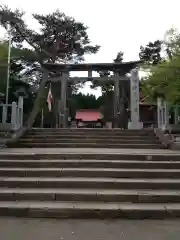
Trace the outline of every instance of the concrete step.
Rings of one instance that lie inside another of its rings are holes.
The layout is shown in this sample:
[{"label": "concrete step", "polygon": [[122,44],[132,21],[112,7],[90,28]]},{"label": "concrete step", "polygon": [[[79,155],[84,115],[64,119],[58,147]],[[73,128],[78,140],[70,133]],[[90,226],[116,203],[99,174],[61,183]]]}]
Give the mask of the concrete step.
[{"label": "concrete step", "polygon": [[[74,139],[80,139],[84,138],[91,139],[107,139],[107,135],[98,134],[94,135],[89,135],[83,134],[85,135],[79,134],[44,134],[31,134],[27,133],[22,139],[47,139],[45,138],[51,139],[58,138],[65,139],[69,138]],[[133,136],[129,135],[120,135],[122,136],[115,135],[109,136],[108,134],[108,138],[113,139],[120,139],[127,140],[131,139],[134,140],[145,139],[143,140],[150,139],[156,139],[155,135],[146,135],[142,136],[136,135]]]},{"label": "concrete step", "polygon": [[70,177],[53,178],[33,177],[0,177],[0,187],[11,188],[40,188],[38,189],[45,188],[72,188],[95,189],[127,189],[125,190],[132,189],[146,189],[173,190],[180,190],[180,179],[173,179],[169,178],[163,179],[155,178],[151,179],[147,179],[139,178],[141,179],[119,178],[103,178],[97,177],[99,178],[76,177],[78,178]]},{"label": "concrete step", "polygon": [[97,143],[105,144],[103,143],[110,144],[108,143],[115,144],[131,143],[138,144],[160,144],[160,141],[157,139],[156,138],[152,139],[153,138],[147,139],[149,138],[143,139],[121,139],[105,138],[94,139],[84,138],[74,139],[68,138],[64,139],[58,138],[53,138],[49,139],[48,137],[46,138],[24,138],[20,139],[19,143],[29,143],[33,142],[34,144],[37,143],[50,143],[48,142],[55,143],[64,143],[84,143],[84,142],[88,144],[88,143],[92,144]]},{"label": "concrete step", "polygon": [[108,144],[100,143],[59,143],[51,143],[53,142],[45,143],[46,142],[41,143],[31,142],[32,143],[21,142],[23,143],[9,144],[8,147],[13,147],[26,148],[24,147],[31,148],[72,148],[107,148],[128,149],[126,148],[135,149],[160,149],[164,148],[163,145],[159,144],[148,144],[144,143],[140,144],[130,143],[132,142],[122,144],[114,143],[115,144],[107,143]]},{"label": "concrete step", "polygon": [[144,150],[144,152],[140,149],[134,149],[136,150],[128,149],[121,149],[117,154],[117,149],[106,149],[107,151],[97,148],[95,152],[94,149],[84,149],[84,154],[82,150],[76,149],[73,152],[72,149],[61,149],[57,151],[57,149],[48,148],[44,149],[41,148],[23,149],[20,148],[15,150],[13,149],[9,149],[7,153],[3,151],[0,155],[0,159],[3,160],[40,160],[71,160],[75,159],[84,160],[124,160],[129,161],[133,160],[144,161],[180,161],[180,155],[164,149],[155,151],[156,150]]},{"label": "concrete step", "polygon": [[73,135],[96,136],[100,135],[105,136],[153,136],[155,135],[153,131],[151,132],[129,132],[119,131],[115,132],[115,131],[110,132],[100,131],[91,131],[93,132],[79,131],[74,132],[70,131],[60,131],[56,130],[58,131],[45,131],[39,132],[35,131],[30,131],[26,134],[35,135],[39,135],[43,136],[50,135],[64,135],[68,136],[71,135],[75,134]]},{"label": "concrete step", "polygon": [[114,203],[84,202],[85,203],[77,202],[44,202],[20,201],[12,202],[6,201],[4,202],[0,202],[0,212],[2,216],[30,217],[37,217],[42,218],[46,217],[57,218],[99,218],[103,219],[107,217],[110,218],[123,218],[140,219],[149,218],[154,219],[175,218],[180,217],[180,204],[178,203],[144,203]]},{"label": "concrete step", "polygon": [[105,128],[32,128],[31,131],[36,132],[42,132],[46,131],[47,132],[55,132],[59,131],[68,132],[129,132],[134,133],[134,132],[138,133],[145,132],[153,132],[153,129],[148,128],[140,129],[128,129],[112,128],[113,129]]},{"label": "concrete step", "polygon": [[145,161],[133,160],[128,160],[130,161],[124,160],[78,160],[72,159],[74,160],[60,160],[62,159],[56,160],[52,159],[46,160],[28,160],[22,159],[24,160],[0,160],[0,168],[6,167],[9,168],[24,168],[22,167],[31,168],[67,168],[69,167],[74,168],[125,168],[129,168],[150,169],[180,169],[180,161],[151,161],[143,160]]},{"label": "concrete step", "polygon": [[121,190],[115,189],[117,190],[93,189],[40,189],[10,188],[0,188],[0,202],[3,201],[51,201],[53,202],[58,201],[64,201],[69,202],[73,201],[84,202],[121,202],[142,203],[180,203],[180,191],[176,190],[138,190]]},{"label": "concrete step", "polygon": [[172,178],[170,179],[177,178],[177,180],[180,176],[180,169],[139,169],[133,168],[135,169],[111,168],[57,168],[0,168],[0,176],[3,177],[51,177],[49,178],[56,177],[91,177],[100,178],[104,177],[117,178],[151,178]]}]

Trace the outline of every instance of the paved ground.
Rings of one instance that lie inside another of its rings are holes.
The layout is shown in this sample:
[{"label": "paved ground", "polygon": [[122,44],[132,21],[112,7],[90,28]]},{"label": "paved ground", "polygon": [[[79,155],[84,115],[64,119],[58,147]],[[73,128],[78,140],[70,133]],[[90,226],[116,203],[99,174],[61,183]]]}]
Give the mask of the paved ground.
[{"label": "paved ground", "polygon": [[172,221],[168,221],[144,220],[140,221],[124,220],[116,220],[112,221],[108,220],[56,220],[50,219],[46,220],[32,219],[20,219],[0,218],[0,239],[5,240],[30,240],[34,239],[43,240],[130,240],[134,239],[141,240],[180,240],[180,220]]},{"label": "paved ground", "polygon": [[56,154],[60,153],[65,154],[63,153],[73,154],[77,153],[84,154],[82,153],[97,154],[147,154],[151,155],[158,154],[164,154],[166,155],[171,154],[176,155],[180,155],[180,150],[174,151],[176,150],[160,149],[118,149],[98,148],[5,148],[3,149],[4,148],[0,149],[0,155],[1,153],[6,154],[15,154],[13,153],[20,154],[38,154],[36,153],[45,154]]}]

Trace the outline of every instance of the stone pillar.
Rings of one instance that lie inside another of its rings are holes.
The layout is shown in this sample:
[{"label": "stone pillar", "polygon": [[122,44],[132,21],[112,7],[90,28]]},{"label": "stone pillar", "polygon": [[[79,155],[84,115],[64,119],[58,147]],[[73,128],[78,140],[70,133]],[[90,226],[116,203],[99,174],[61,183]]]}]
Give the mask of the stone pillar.
[{"label": "stone pillar", "polygon": [[165,127],[167,127],[169,123],[169,119],[168,108],[167,104],[162,98],[158,98],[157,101],[157,122],[158,128],[165,129],[167,128]]},{"label": "stone pillar", "polygon": [[158,128],[161,128],[162,122],[162,115],[161,102],[161,98],[158,98],[157,101],[157,122]]},{"label": "stone pillar", "polygon": [[139,80],[138,71],[137,69],[133,69],[131,72],[130,87],[130,108],[131,120],[130,120],[128,128],[131,129],[141,129],[143,128],[143,124],[144,123],[140,122],[139,115],[139,101],[140,103],[139,96]]},{"label": "stone pillar", "polygon": [[166,101],[163,101],[164,107],[164,129],[165,127],[166,129],[169,124],[169,110],[168,105]]},{"label": "stone pillar", "polygon": [[113,77],[114,81],[114,124],[113,124],[116,129],[118,126],[117,122],[117,118],[119,110],[119,104],[120,100],[119,102],[120,97],[119,82],[119,76],[116,72]]},{"label": "stone pillar", "polygon": [[62,75],[61,82],[61,106],[60,119],[62,119],[61,124],[63,128],[66,128],[67,126],[67,113],[66,109],[67,97],[67,90],[68,82],[69,74],[68,72],[64,72]]},{"label": "stone pillar", "polygon": [[18,120],[20,129],[23,125],[23,96],[19,96],[18,101],[18,117],[19,119]]},{"label": "stone pillar", "polygon": [[17,106],[16,102],[12,102],[11,118],[11,122],[12,130],[16,130],[17,128]]},{"label": "stone pillar", "polygon": [[8,106],[9,105],[3,104],[2,111],[2,123],[5,124],[6,124],[7,120]]},{"label": "stone pillar", "polygon": [[178,124],[179,120],[179,106],[177,105],[175,105],[174,112],[174,123],[177,124]]}]

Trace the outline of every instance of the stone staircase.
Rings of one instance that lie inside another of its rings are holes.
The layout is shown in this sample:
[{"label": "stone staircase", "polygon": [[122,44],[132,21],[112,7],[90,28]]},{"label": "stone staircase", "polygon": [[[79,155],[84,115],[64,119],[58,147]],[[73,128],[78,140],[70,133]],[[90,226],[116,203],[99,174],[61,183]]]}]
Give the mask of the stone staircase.
[{"label": "stone staircase", "polygon": [[153,130],[136,130],[104,129],[33,129],[27,133],[18,143],[9,145],[9,147],[15,147],[22,148],[20,147],[31,148],[47,148],[45,147],[54,148],[105,148],[131,148],[156,149],[163,148],[163,146],[160,142],[156,137]]},{"label": "stone staircase", "polygon": [[1,149],[0,158],[0,215],[4,216],[29,217],[76,218],[132,218],[136,219],[147,218],[171,218],[180,217],[180,152],[175,152],[165,149],[155,149],[163,147],[152,130],[128,130],[86,129],[31,129],[16,145],[11,145],[9,149]]},{"label": "stone staircase", "polygon": [[132,218],[136,219],[149,218],[159,218],[159,219],[180,217],[180,153],[176,154],[166,150],[156,153],[158,150],[152,150],[146,153],[141,151],[121,150],[117,154],[117,150],[113,153],[104,148],[104,150],[95,150],[90,149],[88,153],[78,153],[68,148],[65,154],[61,148],[58,153],[49,149],[35,150],[29,151],[26,149],[16,151],[11,149],[7,152],[1,152],[0,157],[0,216],[33,217],[70,218]]}]

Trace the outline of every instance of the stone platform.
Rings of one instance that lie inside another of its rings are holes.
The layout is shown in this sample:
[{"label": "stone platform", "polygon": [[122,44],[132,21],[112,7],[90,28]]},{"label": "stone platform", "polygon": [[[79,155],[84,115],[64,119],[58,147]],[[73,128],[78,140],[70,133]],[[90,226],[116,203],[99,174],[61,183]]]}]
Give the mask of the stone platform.
[{"label": "stone platform", "polygon": [[179,240],[180,232],[180,227],[179,229],[180,221],[178,220],[172,220],[174,221],[166,220],[141,220],[143,221],[135,220],[137,221],[129,220],[73,220],[65,219],[67,220],[44,219],[32,219],[4,218],[0,218],[0,227],[1,239],[6,240],[30,240],[34,239],[43,240],[93,240],[118,240],[116,239],[125,240],[130,240],[134,239],[141,240]]}]

